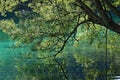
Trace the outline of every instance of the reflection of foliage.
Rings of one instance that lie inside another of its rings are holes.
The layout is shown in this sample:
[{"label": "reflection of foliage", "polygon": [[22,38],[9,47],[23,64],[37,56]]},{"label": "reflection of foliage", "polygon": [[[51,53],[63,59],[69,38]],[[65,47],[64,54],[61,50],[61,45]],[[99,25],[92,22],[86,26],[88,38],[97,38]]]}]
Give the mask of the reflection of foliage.
[{"label": "reflection of foliage", "polygon": [[28,80],[32,80],[34,78],[36,80],[46,80],[46,78],[50,80],[57,80],[55,79],[59,80],[63,79],[63,80],[65,79],[63,71],[60,66],[56,62],[54,58],[49,58],[45,59],[38,59],[40,60],[36,59],[31,59],[27,60],[29,59],[18,60],[18,62],[22,62],[22,64],[20,64],[16,65],[16,69],[17,69],[19,74],[17,75],[16,79],[18,80],[22,80],[22,79],[26,80],[30,79]]},{"label": "reflection of foliage", "polygon": [[[68,46],[68,44],[72,46],[70,50],[72,50],[67,52],[65,51],[69,48],[71,47],[67,46],[66,45],[65,50],[62,54],[60,54],[56,57],[58,62],[61,63],[62,67],[64,68],[65,74],[67,74],[68,79],[78,79],[76,80],[83,78],[83,79],[92,80],[101,79],[105,79],[106,71],[106,62],[105,57],[106,59],[105,46],[106,48],[105,39],[105,34],[97,34],[98,37],[94,37],[93,35],[92,39],[93,37],[95,41],[91,43],[88,42],[91,41],[91,35],[88,35],[86,34],[82,36],[89,36],[87,37],[83,37],[82,39],[80,34],[80,37],[77,33],[78,36],[75,38],[78,39],[80,38],[80,42],[74,41],[71,42],[71,41],[67,44]],[[25,64],[25,68],[23,65],[23,69],[21,66],[19,71],[24,72],[27,74],[26,76],[36,77],[36,79],[39,78],[45,80],[45,78],[54,79],[65,79],[65,77],[61,75],[63,75],[64,74],[60,67],[56,62],[53,57],[48,58],[44,59],[40,59],[42,53],[38,54],[39,61],[38,59],[34,62],[30,61],[29,64]],[[113,62],[115,58],[116,54],[117,56],[119,52],[118,46],[115,45],[119,39],[119,36],[112,32],[109,32],[108,35],[109,36],[108,39],[109,44],[107,45],[108,51],[108,57],[107,66],[108,68],[107,72],[108,76],[112,76],[112,74],[119,74],[118,70],[116,70],[116,67],[119,65],[113,66],[115,65]],[[39,69],[42,70],[48,71],[49,73],[43,71],[39,72]],[[45,56],[50,54],[48,53],[44,53]],[[100,33],[104,32],[104,28],[103,31],[100,29],[101,32]],[[91,33],[90,29],[89,31],[88,29],[88,33]],[[39,77],[36,75],[37,73],[38,71]],[[87,45],[89,47],[84,47]],[[102,35],[101,37],[98,35]],[[79,73],[79,77],[77,76]],[[99,31],[98,29],[97,33]],[[113,34],[114,36],[114,37],[112,36]],[[73,43],[73,44],[70,43],[74,42]],[[86,45],[83,44],[85,43]],[[84,51],[87,50],[89,51]],[[85,39],[87,38],[87,40]],[[112,39],[112,43],[111,41]],[[35,72],[36,70],[37,72]],[[46,76],[47,74],[47,78]],[[97,26],[96,27],[97,29]],[[101,41],[98,41],[99,40]],[[79,46],[76,46],[77,45]],[[113,46],[115,47],[112,47]],[[40,66],[42,67],[39,67]],[[84,73],[86,74],[83,74]],[[82,77],[83,76],[85,77]]]},{"label": "reflection of foliage", "polygon": [[[25,62],[26,63],[16,65],[17,70],[21,73],[18,76],[18,80],[24,75],[23,80],[27,79],[44,80],[47,78],[52,80],[58,78],[61,80],[72,78],[73,79],[77,79],[82,78],[75,75],[77,75],[77,70],[74,70],[74,68],[80,70],[79,75],[80,73],[84,76],[83,78],[88,80],[92,80],[98,78],[100,78],[105,75],[106,67],[102,66],[103,71],[99,66],[99,63],[103,65],[106,63],[105,58],[106,57],[105,52],[106,46],[108,50],[109,55],[108,56],[111,61],[107,62],[110,69],[108,74],[112,74],[111,73],[116,71],[112,63],[112,61],[114,57],[119,55],[119,51],[118,47],[120,47],[120,46],[116,44],[118,43],[119,39],[118,35],[110,31],[108,33],[108,45],[106,45],[106,41],[105,43],[106,33],[105,28],[104,28],[99,25],[101,25],[108,28],[108,29],[112,30],[117,33],[120,33],[119,30],[118,24],[111,20],[110,15],[107,15],[110,9],[111,9],[108,4],[112,4],[110,3],[106,4],[107,0],[104,3],[103,0],[93,0],[95,1],[86,0],[88,1],[82,0],[68,0],[70,1],[64,0],[30,0],[32,1],[26,0],[16,0],[14,4],[13,1],[15,0],[11,0],[11,2],[5,1],[2,0],[0,4],[2,4],[1,7],[0,12],[5,16],[7,12],[13,12],[15,11],[15,16],[19,17],[19,21],[17,24],[12,20],[14,19],[1,20],[0,23],[1,24],[0,28],[6,33],[13,39],[17,41],[16,45],[22,44],[20,43],[25,43],[30,46],[31,50],[31,53],[27,53],[21,56],[23,57],[17,61],[21,62]],[[33,11],[27,11],[23,13],[23,12],[15,10],[17,6],[18,5],[25,5],[23,4],[27,2],[29,4],[24,6],[31,7],[29,8]],[[98,4],[99,1],[102,3],[100,4],[105,4],[105,6],[100,7],[99,9]],[[117,7],[119,2],[120,1],[116,1],[112,3],[114,4],[115,3]],[[68,49],[72,51],[64,52],[64,50],[66,50]],[[92,5],[93,3],[97,4],[93,7]],[[51,78],[51,74],[52,76],[57,78]],[[61,57],[62,53],[66,54],[62,56]],[[72,64],[69,63],[74,63],[74,67]],[[81,68],[76,68],[79,66]],[[67,71],[70,70],[74,72]],[[83,72],[87,74],[82,74]],[[35,56],[33,57],[34,52]],[[103,14],[101,14],[101,10]],[[117,12],[112,11],[115,13]],[[113,5],[112,8],[114,7]],[[69,55],[70,57],[67,56]],[[38,60],[33,60],[36,59]]]},{"label": "reflection of foliage", "polygon": [[[90,43],[88,43],[88,45],[90,44],[89,48],[86,47],[86,48],[82,50],[82,48],[78,46],[76,46],[80,48],[77,49],[80,53],[77,52],[74,56],[76,60],[77,63],[85,65],[84,66],[85,70],[87,79],[93,80],[94,79],[96,80],[97,78],[102,79],[100,78],[105,77],[106,73],[107,70],[107,76],[109,76],[108,79],[114,74],[115,75],[119,75],[119,71],[114,68],[120,65],[119,64],[120,62],[117,61],[120,60],[115,58],[120,55],[118,55],[119,51],[119,45],[115,45],[119,43],[119,35],[116,34],[110,31],[108,32],[107,39],[107,45],[106,42],[106,36],[105,31],[104,29],[100,29],[99,28],[98,25],[94,31],[95,33],[95,30],[99,29],[98,31],[96,33],[98,34],[94,34],[92,30],[93,35],[91,36],[89,35],[87,39],[87,40],[91,42],[92,39],[92,44]],[[81,45],[82,47],[84,46],[80,43],[82,42],[75,42],[75,45]],[[80,35],[79,37],[78,35],[78,39],[82,40]],[[106,55],[106,45],[107,47],[107,51],[108,51]],[[88,50],[89,51],[84,51],[84,50]],[[116,62],[118,63],[113,63]],[[106,57],[107,55],[107,59]],[[88,72],[88,76],[87,74]],[[90,48],[91,47],[93,48]]]}]

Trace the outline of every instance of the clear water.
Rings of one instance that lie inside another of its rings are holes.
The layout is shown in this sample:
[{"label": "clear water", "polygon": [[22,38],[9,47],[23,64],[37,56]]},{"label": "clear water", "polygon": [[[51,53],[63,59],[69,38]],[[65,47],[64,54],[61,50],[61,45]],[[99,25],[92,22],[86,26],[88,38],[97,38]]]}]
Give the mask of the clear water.
[{"label": "clear water", "polygon": [[19,57],[20,53],[26,52],[29,51],[28,48],[24,48],[20,47],[21,48],[15,48],[13,47],[15,43],[15,41],[10,40],[8,36],[1,31],[0,34],[0,40],[1,38],[0,43],[0,80],[16,80],[15,77],[17,73],[17,71],[15,67],[16,63],[17,64],[15,60],[15,58]]}]

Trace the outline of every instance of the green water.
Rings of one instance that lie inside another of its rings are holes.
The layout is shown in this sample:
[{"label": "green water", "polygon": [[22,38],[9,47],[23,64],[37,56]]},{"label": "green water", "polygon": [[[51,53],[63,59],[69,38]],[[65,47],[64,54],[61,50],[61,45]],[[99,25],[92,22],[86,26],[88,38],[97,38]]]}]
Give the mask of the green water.
[{"label": "green water", "polygon": [[[0,80],[16,80],[16,75],[18,74],[15,66],[17,63],[15,59],[15,58],[19,57],[21,53],[24,53],[30,51],[29,48],[22,47],[16,48],[13,47],[15,43],[15,41],[9,39],[9,38],[6,34],[1,31],[0,32]],[[80,43],[83,45],[80,45],[84,48],[83,46],[87,46],[88,47],[84,49],[88,49],[86,50],[91,51],[93,50],[94,52],[94,49],[88,48],[91,46],[88,46],[84,41],[84,44],[82,44],[83,42]],[[114,21],[117,21],[115,22],[120,23],[120,19],[115,15],[113,15],[114,17]],[[67,50],[70,51],[68,50],[72,50],[71,47],[68,46]],[[89,55],[87,53],[83,55]],[[75,52],[74,49],[73,52]],[[21,64],[23,63],[18,63]]]},{"label": "green water", "polygon": [[15,43],[15,41],[10,40],[8,36],[1,31],[0,34],[0,80],[15,80],[15,77],[17,73],[17,71],[15,67],[16,63],[17,64],[15,60],[15,58],[17,58],[20,54],[21,53],[26,52],[29,50],[26,48],[21,48],[23,47],[17,48],[15,48],[13,47]]}]

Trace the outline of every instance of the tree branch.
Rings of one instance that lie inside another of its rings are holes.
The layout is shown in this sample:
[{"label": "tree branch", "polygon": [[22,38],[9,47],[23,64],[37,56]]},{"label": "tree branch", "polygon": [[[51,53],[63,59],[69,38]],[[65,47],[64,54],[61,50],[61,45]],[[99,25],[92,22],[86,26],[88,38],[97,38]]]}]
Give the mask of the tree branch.
[{"label": "tree branch", "polygon": [[84,20],[86,21],[82,21],[82,22],[77,24],[70,34],[63,43],[62,47],[61,48],[54,56],[57,56],[64,48],[67,42],[74,33],[79,26],[80,25],[85,23],[89,21],[90,20]]},{"label": "tree branch", "polygon": [[94,0],[96,8],[99,13],[101,18],[102,18],[102,20],[106,26],[107,25],[109,24],[111,19],[110,20],[106,12],[103,8],[102,4],[101,4],[100,0]]},{"label": "tree branch", "polygon": [[64,77],[67,79],[65,80],[69,80],[69,79],[64,68],[63,69],[63,65],[57,61],[56,57],[54,57],[55,62],[56,62],[62,71],[64,75]]},{"label": "tree branch", "polygon": [[119,17],[120,17],[120,12],[116,7],[111,4],[109,0],[102,0],[104,3],[105,1],[105,3],[111,10],[112,11]]},{"label": "tree branch", "polygon": [[90,9],[85,3],[80,0],[77,0],[77,2],[78,2],[80,6],[79,6],[84,12],[85,10],[85,12],[89,17],[92,21],[96,22],[96,21],[100,24],[104,24],[104,23],[99,16]]},{"label": "tree branch", "polygon": [[[119,25],[110,19],[108,18],[107,17],[106,15],[106,19],[104,16],[104,20],[97,15],[97,14],[93,12],[91,8],[90,8],[83,2],[81,1],[83,0],[77,0],[77,1],[79,4],[81,9],[85,11],[89,18],[90,18],[91,22],[101,25],[119,34],[120,34],[120,25]],[[106,4],[110,6],[109,7],[113,10],[115,8],[118,14],[119,13],[120,13],[116,8],[117,7],[112,6],[110,2],[107,0],[105,0]],[[103,15],[101,16],[105,15],[102,9],[99,9],[101,13],[99,13]],[[100,5],[98,2],[96,3]],[[96,1],[97,1],[98,0],[96,0]],[[103,2],[104,2],[104,1],[103,0]],[[108,3],[107,4],[107,2],[108,2]],[[116,13],[116,12],[115,11],[115,13]]]}]

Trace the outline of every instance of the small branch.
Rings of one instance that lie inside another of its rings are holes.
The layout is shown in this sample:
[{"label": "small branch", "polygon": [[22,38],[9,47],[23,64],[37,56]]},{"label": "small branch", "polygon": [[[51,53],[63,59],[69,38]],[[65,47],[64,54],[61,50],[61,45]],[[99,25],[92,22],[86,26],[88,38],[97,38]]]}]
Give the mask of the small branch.
[{"label": "small branch", "polygon": [[[53,55],[44,57],[38,58],[36,59],[44,59],[56,57],[64,48],[65,47],[67,42],[77,29],[80,25],[88,22],[90,20],[85,20],[79,23],[77,23],[77,24],[70,34],[68,36],[66,39],[67,40],[64,40],[63,44],[59,51],[58,51]],[[27,57],[27,59],[28,59],[28,58]]]},{"label": "small branch", "polygon": [[[79,42],[76,38],[77,30],[77,28],[74,33],[73,38],[78,42]],[[78,15],[77,24],[79,23],[80,19],[80,15]]]},{"label": "small branch", "polygon": [[108,29],[106,27],[106,34],[105,32],[106,38],[106,44],[105,49],[106,47],[106,51],[105,54],[106,52],[105,56],[106,54],[105,61],[106,59],[105,63],[106,61],[105,70],[106,76],[106,80],[108,80],[108,55],[109,57],[108,52],[108,47],[107,49],[108,43]]},{"label": "small branch", "polygon": [[56,57],[54,57],[55,62],[56,62],[62,71],[64,75],[64,78],[65,76],[66,80],[70,80],[69,79],[67,75],[66,72],[61,63],[59,63],[56,59]]},{"label": "small branch", "polygon": [[80,25],[89,21],[90,20],[84,20],[86,21],[82,21],[82,22],[77,24],[70,34],[67,38],[63,43],[62,47],[61,48],[54,56],[57,56],[64,48],[67,42],[74,33],[79,26]]}]

